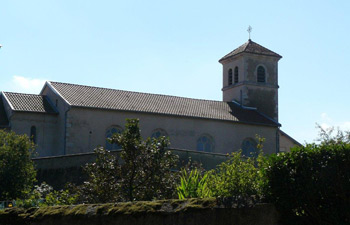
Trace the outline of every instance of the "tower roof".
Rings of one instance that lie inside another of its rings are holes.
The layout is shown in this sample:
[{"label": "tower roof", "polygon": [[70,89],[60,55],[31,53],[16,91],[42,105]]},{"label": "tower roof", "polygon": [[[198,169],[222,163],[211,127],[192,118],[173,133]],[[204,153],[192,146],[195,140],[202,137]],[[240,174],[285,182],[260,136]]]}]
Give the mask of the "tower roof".
[{"label": "tower roof", "polygon": [[247,42],[235,49],[220,59],[219,62],[232,57],[241,53],[248,53],[260,55],[270,56],[275,57],[282,58],[282,56],[260,45],[254,42],[250,39]]}]

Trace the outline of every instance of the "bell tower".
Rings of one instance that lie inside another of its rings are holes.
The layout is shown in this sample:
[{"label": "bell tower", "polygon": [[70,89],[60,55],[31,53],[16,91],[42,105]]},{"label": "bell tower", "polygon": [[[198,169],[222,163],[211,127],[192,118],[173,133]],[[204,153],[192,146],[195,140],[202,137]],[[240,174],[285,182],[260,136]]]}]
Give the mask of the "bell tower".
[{"label": "bell tower", "polygon": [[244,106],[257,108],[258,111],[271,118],[278,121],[278,61],[283,57],[278,54],[256,43],[249,39],[248,41],[223,57],[219,61],[223,66],[223,101],[229,102],[231,101],[235,101]]}]

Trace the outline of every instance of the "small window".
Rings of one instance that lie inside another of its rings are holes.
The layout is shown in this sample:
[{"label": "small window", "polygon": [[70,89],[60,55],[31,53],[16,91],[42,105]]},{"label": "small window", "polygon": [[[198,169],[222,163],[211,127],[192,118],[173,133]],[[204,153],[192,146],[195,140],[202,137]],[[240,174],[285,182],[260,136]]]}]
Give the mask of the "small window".
[{"label": "small window", "polygon": [[234,82],[235,84],[239,82],[239,76],[238,72],[238,68],[236,65],[234,72]]},{"label": "small window", "polygon": [[232,85],[232,69],[229,69],[228,74],[228,85]]},{"label": "small window", "polygon": [[208,135],[202,135],[198,138],[197,143],[197,150],[200,151],[209,152],[213,152],[214,150],[214,142],[213,138]]},{"label": "small window", "polygon": [[151,136],[151,138],[158,138],[162,136],[168,137],[168,135],[166,131],[160,128],[153,130]]},{"label": "small window", "polygon": [[114,126],[110,128],[109,128],[106,133],[106,149],[109,150],[113,150],[122,149],[120,148],[122,147],[117,144],[111,144],[108,140],[108,138],[110,138],[116,133],[120,133],[118,134],[122,133],[122,128],[118,126]]},{"label": "small window", "polygon": [[36,126],[32,126],[30,130],[30,140],[35,144],[37,144],[37,137],[36,130]]},{"label": "small window", "polygon": [[257,69],[257,82],[261,83],[265,83],[265,68],[263,66],[259,66]]},{"label": "small window", "polygon": [[257,144],[255,140],[251,138],[246,138],[242,143],[242,155],[248,157],[256,157],[258,154],[257,148]]}]

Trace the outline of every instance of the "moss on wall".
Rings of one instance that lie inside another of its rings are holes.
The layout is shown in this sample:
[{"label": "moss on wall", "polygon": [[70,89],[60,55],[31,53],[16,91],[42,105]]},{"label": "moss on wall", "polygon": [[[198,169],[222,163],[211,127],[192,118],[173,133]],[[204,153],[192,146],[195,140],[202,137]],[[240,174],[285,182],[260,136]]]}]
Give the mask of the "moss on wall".
[{"label": "moss on wall", "polygon": [[167,200],[143,202],[130,202],[110,204],[81,205],[71,206],[57,206],[26,209],[13,208],[0,211],[0,225],[17,225],[21,224],[36,225],[42,225],[46,224],[55,225],[71,225],[75,224],[94,225],[107,224],[130,225],[146,224],[159,225],[164,224],[171,225],[176,224],[188,225],[207,224],[238,225],[242,224],[263,225],[271,225],[278,224],[278,215],[273,205],[265,204],[257,205],[250,208],[243,208],[239,209],[233,208],[224,208],[217,204],[216,199],[190,199],[186,200]]}]

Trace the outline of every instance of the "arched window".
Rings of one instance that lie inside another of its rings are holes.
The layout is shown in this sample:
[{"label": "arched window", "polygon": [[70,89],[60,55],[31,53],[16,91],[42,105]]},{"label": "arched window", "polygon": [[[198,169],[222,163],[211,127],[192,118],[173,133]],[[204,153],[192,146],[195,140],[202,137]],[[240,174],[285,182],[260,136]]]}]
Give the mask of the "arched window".
[{"label": "arched window", "polygon": [[239,82],[239,77],[238,74],[239,76],[238,72],[238,68],[236,65],[234,72],[234,82],[235,84]]},{"label": "arched window", "polygon": [[232,69],[229,69],[228,74],[228,85],[232,85]]},{"label": "arched window", "polygon": [[197,150],[200,151],[209,152],[213,152],[215,147],[214,141],[213,138],[206,134],[202,135],[197,139]]},{"label": "arched window", "polygon": [[110,127],[106,132],[106,149],[109,150],[113,150],[122,149],[120,148],[122,147],[117,144],[111,144],[108,140],[108,138],[110,138],[116,133],[120,133],[118,134],[122,133],[122,128],[118,126],[112,126],[114,127]]},{"label": "arched window", "polygon": [[162,136],[168,137],[168,135],[166,131],[160,128],[153,130],[151,136],[151,138],[158,138]]},{"label": "arched window", "polygon": [[37,144],[37,137],[36,130],[36,126],[31,126],[30,133],[30,140],[35,144]]},{"label": "arched window", "polygon": [[257,82],[261,83],[265,83],[266,76],[265,73],[265,68],[263,66],[259,66],[257,69]]},{"label": "arched window", "polygon": [[255,140],[251,138],[247,138],[243,140],[242,145],[242,155],[248,157],[254,157],[258,155],[257,146],[257,144]]}]

